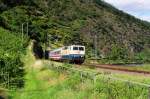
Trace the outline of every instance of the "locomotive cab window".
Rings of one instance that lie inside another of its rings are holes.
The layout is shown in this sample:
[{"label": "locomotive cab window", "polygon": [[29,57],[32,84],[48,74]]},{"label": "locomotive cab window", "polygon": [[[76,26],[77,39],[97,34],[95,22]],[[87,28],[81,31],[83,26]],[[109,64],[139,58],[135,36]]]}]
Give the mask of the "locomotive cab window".
[{"label": "locomotive cab window", "polygon": [[84,48],[83,47],[79,47],[80,52],[81,51],[84,51]]},{"label": "locomotive cab window", "polygon": [[78,50],[78,47],[73,47],[73,50]]}]

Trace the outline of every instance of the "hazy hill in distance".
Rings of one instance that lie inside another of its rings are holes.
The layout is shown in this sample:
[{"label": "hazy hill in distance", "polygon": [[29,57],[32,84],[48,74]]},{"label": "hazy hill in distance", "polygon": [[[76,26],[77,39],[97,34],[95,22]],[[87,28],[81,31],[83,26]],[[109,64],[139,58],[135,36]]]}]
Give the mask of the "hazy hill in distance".
[{"label": "hazy hill in distance", "polygon": [[[119,59],[128,60],[141,60],[145,62],[148,62],[150,58],[150,23],[136,18],[117,9],[113,7],[109,4],[101,0],[0,0],[0,26],[10,31],[17,32],[21,32],[21,24],[25,22],[29,22],[29,35],[31,39],[35,39],[41,44],[45,42],[51,43],[51,45],[56,47],[64,45],[77,44],[82,44],[86,46],[87,50],[87,57],[92,57],[93,50],[95,45],[94,42],[97,42],[97,49],[99,57],[104,57],[110,60],[121,60]],[[48,34],[48,40],[47,36]]]}]

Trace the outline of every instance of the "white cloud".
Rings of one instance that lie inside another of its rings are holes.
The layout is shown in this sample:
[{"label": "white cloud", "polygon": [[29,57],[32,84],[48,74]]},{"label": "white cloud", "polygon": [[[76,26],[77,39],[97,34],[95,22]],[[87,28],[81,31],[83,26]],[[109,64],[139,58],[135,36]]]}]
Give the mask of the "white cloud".
[{"label": "white cloud", "polygon": [[139,16],[139,18],[146,20],[150,22],[150,16]]},{"label": "white cloud", "polygon": [[150,21],[150,0],[103,0],[105,1],[120,9],[121,10],[122,10],[139,18],[145,20]]}]

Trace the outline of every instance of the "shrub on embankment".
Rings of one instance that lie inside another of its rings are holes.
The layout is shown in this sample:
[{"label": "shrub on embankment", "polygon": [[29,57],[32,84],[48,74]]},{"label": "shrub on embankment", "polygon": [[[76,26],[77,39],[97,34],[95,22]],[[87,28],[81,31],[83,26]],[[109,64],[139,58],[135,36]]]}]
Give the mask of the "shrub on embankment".
[{"label": "shrub on embankment", "polygon": [[27,39],[25,39],[27,37],[23,37],[25,38],[23,39],[21,39],[21,35],[16,35],[16,33],[11,33],[11,32],[6,30],[2,28],[0,28],[0,43],[1,41],[0,46],[0,86],[3,87],[7,88],[11,88],[14,87],[12,88],[22,87],[24,84],[24,75],[23,62],[21,61],[21,57],[25,52],[25,48],[27,44]]}]

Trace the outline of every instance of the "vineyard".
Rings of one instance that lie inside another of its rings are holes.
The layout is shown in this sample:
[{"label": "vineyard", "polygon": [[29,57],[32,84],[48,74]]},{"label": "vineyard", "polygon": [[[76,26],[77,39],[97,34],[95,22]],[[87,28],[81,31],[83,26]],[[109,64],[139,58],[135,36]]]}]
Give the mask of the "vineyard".
[{"label": "vineyard", "polygon": [[0,28],[0,43],[1,41],[0,46],[0,86],[5,88],[9,88],[14,87],[12,88],[22,87],[24,84],[24,76],[23,78],[24,72],[23,65],[24,65],[21,59],[22,55],[25,54],[25,46],[27,46],[27,37],[24,37],[23,41],[21,38],[21,35],[16,34],[6,30],[2,28]]}]

